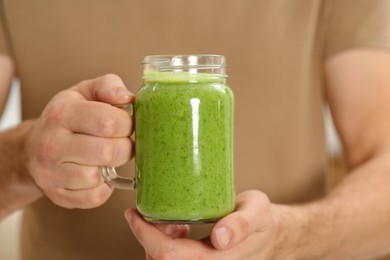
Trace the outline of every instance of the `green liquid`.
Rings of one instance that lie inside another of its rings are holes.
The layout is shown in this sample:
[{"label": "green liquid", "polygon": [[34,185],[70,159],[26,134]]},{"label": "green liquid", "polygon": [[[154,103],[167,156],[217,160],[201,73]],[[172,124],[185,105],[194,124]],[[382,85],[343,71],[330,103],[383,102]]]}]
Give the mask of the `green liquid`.
[{"label": "green liquid", "polygon": [[226,84],[223,78],[205,74],[192,75],[185,73],[162,72],[145,75],[145,84],[138,93],[135,106],[136,130],[136,166],[137,192],[137,208],[146,219],[158,222],[170,221],[177,222],[208,221],[222,217],[234,209],[233,156],[233,94]]}]

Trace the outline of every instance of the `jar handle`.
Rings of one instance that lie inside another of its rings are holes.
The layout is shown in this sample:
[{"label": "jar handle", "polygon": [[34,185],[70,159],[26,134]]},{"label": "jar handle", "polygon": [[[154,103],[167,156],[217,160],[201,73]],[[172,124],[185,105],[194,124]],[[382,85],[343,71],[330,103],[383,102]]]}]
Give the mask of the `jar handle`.
[{"label": "jar handle", "polygon": [[[110,185],[115,188],[129,190],[135,190],[136,188],[136,182],[134,177],[132,178],[123,177],[117,174],[115,167],[102,166],[101,168],[102,176],[106,182]],[[124,110],[130,114],[130,116],[134,117],[134,107],[132,103],[128,104],[130,105],[118,105],[114,106]]]},{"label": "jar handle", "polygon": [[102,172],[102,176],[107,183],[112,186],[116,188],[128,190],[135,190],[136,186],[135,184],[136,184],[135,178],[128,178],[120,176],[116,173],[116,171],[114,167],[110,167],[104,166],[101,168]]}]

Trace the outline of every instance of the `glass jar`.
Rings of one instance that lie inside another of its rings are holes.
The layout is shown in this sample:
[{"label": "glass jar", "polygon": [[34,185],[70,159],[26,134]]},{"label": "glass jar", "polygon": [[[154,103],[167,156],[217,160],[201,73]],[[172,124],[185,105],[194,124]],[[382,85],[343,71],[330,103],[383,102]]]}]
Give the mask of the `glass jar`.
[{"label": "glass jar", "polygon": [[226,66],[225,57],[220,55],[155,55],[145,57],[143,62],[144,70],[143,75],[144,83],[137,95],[135,106],[136,175],[137,197],[137,208],[146,220],[153,222],[182,223],[205,222],[213,222],[231,212],[234,208],[235,193],[234,188],[233,163],[233,121],[234,99],[232,92],[226,83],[227,76],[225,72]]}]

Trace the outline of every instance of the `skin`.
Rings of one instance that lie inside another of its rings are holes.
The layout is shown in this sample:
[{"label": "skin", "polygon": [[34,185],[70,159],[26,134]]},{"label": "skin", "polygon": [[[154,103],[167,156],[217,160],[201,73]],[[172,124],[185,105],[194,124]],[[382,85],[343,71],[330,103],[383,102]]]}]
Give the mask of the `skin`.
[{"label": "skin", "polygon": [[[271,203],[265,194],[258,190],[245,191],[237,196],[236,210],[215,224],[209,237],[199,241],[186,238],[190,226],[154,225],[145,222],[134,209],[126,210],[125,215],[133,232],[145,249],[147,259],[372,259],[390,253],[390,208],[388,203],[390,175],[390,124],[387,116],[390,112],[390,54],[382,51],[352,50],[329,58],[324,64],[324,75],[327,83],[325,90],[344,149],[349,172],[348,176],[323,199],[300,205],[279,205]],[[82,82],[71,88],[60,93],[47,105],[40,118],[25,122],[16,128],[0,134],[0,164],[3,170],[0,174],[0,216],[4,216],[32,202],[44,194],[61,206],[69,208],[90,208],[103,204],[112,191],[103,181],[97,171],[99,165],[117,166],[132,157],[132,142],[128,137],[132,128],[132,120],[120,110],[110,105],[133,102],[134,96],[126,91],[119,78],[113,75],[106,76]],[[110,113],[111,122],[103,121],[101,113]],[[78,152],[74,147],[75,142],[84,150]],[[125,91],[121,93],[116,92],[119,88]],[[0,69],[1,75],[5,70]]]},{"label": "skin", "polygon": [[[237,196],[236,211],[217,222],[211,231],[210,238],[199,241],[187,239],[184,230],[190,227],[174,226],[176,232],[146,223],[134,209],[126,210],[125,215],[131,229],[144,248],[148,259],[355,259],[372,259],[390,254],[390,207],[388,201],[390,194],[390,119],[390,52],[356,49],[339,54],[327,59],[324,65],[324,76],[326,80],[325,93],[333,114],[334,120],[343,145],[348,170],[348,174],[339,185],[329,192],[327,196],[317,201],[299,205],[279,205],[271,203],[261,191],[245,191]],[[181,236],[172,236],[172,232]]]},{"label": "skin", "polygon": [[[22,208],[45,195],[57,205],[67,208],[79,208],[84,209],[97,207],[104,203],[112,193],[113,189],[105,183],[100,173],[100,165],[115,166],[123,165],[132,158],[133,143],[129,137],[133,130],[133,121],[127,112],[114,106],[122,106],[134,101],[134,95],[127,90],[119,76],[108,74],[95,79],[87,80],[57,94],[47,105],[39,118],[23,122],[17,127],[0,134],[0,164],[2,168],[0,175],[0,219],[17,210]],[[12,78],[13,67],[11,62],[7,62],[8,58],[0,56],[0,65],[5,68],[0,70],[0,79]],[[5,80],[0,82],[1,94],[8,91],[9,85]]]}]

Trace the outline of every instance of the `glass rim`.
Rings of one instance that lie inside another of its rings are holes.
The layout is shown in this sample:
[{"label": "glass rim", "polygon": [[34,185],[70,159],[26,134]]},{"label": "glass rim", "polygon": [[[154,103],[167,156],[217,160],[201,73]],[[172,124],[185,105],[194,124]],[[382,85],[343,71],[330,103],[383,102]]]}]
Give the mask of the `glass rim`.
[{"label": "glass rim", "polygon": [[149,55],[145,56],[142,62],[143,65],[152,65],[158,67],[159,69],[170,68],[226,68],[226,59],[224,55],[212,54],[177,54],[173,55],[165,54],[163,55]]}]

